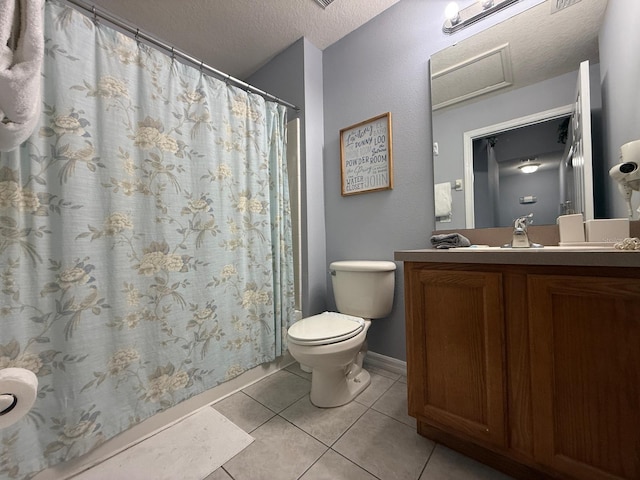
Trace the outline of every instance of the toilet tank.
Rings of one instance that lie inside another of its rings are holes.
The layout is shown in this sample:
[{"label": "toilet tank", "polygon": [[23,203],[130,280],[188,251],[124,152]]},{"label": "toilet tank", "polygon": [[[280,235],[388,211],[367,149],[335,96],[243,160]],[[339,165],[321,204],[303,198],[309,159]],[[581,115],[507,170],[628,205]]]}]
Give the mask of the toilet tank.
[{"label": "toilet tank", "polygon": [[368,319],[381,318],[388,316],[392,309],[394,293],[396,264],[390,261],[337,261],[330,264],[330,270],[336,307],[339,312]]}]

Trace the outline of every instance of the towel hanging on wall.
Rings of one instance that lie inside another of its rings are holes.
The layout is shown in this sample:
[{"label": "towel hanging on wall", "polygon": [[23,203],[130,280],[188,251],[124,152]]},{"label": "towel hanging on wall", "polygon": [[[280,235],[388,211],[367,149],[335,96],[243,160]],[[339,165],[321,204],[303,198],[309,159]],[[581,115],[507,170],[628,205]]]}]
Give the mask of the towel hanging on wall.
[{"label": "towel hanging on wall", "polygon": [[452,183],[448,182],[443,183],[435,184],[434,188],[435,208],[435,217],[447,217],[451,215],[452,211],[452,205],[451,184]]},{"label": "towel hanging on wall", "polygon": [[43,0],[0,0],[0,73],[0,151],[9,151],[15,149],[29,137],[37,125],[41,109],[41,72],[44,48],[43,15]]}]

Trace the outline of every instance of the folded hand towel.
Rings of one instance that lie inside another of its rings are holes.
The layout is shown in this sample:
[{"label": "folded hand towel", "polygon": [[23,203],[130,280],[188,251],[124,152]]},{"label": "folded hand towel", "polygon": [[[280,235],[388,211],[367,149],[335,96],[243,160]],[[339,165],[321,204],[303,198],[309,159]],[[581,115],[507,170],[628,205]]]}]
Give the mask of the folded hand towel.
[{"label": "folded hand towel", "polygon": [[[38,122],[41,109],[41,72],[44,48],[43,13],[43,0],[0,0],[0,11],[4,13],[0,17],[0,151],[9,151],[15,149],[31,135]],[[14,26],[14,14],[18,7],[20,11],[19,20]],[[17,39],[17,46],[13,50],[9,45],[13,37]]]},{"label": "folded hand towel", "polygon": [[431,243],[435,248],[440,249],[444,249],[460,247],[469,247],[471,244],[469,240],[461,234],[457,233],[450,233],[448,234],[440,234],[431,236]]},{"label": "folded hand towel", "polygon": [[435,210],[435,217],[446,217],[451,215],[452,198],[451,191],[451,186],[450,182],[435,184],[434,188]]}]

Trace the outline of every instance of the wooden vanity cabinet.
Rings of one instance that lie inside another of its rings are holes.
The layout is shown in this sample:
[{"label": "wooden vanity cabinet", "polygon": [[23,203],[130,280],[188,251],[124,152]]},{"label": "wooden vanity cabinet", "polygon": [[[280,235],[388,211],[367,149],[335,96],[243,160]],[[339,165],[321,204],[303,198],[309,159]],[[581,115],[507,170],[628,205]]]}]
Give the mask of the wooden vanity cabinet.
[{"label": "wooden vanity cabinet", "polygon": [[407,316],[413,320],[408,327],[407,334],[410,344],[407,364],[412,381],[409,385],[410,414],[418,418],[425,418],[438,425],[461,431],[471,437],[501,446],[505,446],[505,376],[503,352],[504,338],[504,323],[501,274],[486,272],[443,271],[424,268],[409,268],[409,280],[406,284],[408,299]]},{"label": "wooden vanity cabinet", "polygon": [[640,272],[635,268],[574,267],[405,262],[405,292],[409,413],[417,419],[419,432],[519,478],[533,479],[640,480]]},{"label": "wooden vanity cabinet", "polygon": [[534,457],[540,462],[580,479],[640,479],[640,279],[625,278],[561,275],[528,275],[533,410],[536,421],[534,432]]}]

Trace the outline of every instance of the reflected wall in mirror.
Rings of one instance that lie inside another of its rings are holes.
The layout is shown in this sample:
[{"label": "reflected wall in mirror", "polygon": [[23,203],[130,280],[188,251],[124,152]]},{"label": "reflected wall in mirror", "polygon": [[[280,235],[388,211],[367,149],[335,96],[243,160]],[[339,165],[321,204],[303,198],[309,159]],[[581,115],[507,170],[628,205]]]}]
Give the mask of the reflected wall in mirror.
[{"label": "reflected wall in mirror", "polygon": [[[557,146],[554,156],[549,155],[549,144],[558,140],[557,126],[544,129],[542,125],[527,130],[535,136],[525,139],[523,132],[509,141],[528,146],[528,151],[498,155],[499,137],[495,152],[496,162],[493,171],[473,174],[475,159],[465,167],[465,154],[473,159],[473,140],[480,146],[482,138],[499,136],[499,125],[510,131],[518,126],[516,119],[522,120],[522,126],[533,126],[548,120],[562,121],[575,110],[578,73],[581,62],[588,59],[591,65],[588,71],[591,82],[591,109],[601,109],[598,34],[608,0],[583,0],[552,15],[551,2],[546,1],[438,53],[431,57],[434,153],[434,182],[442,186],[464,178],[462,191],[451,191],[450,215],[436,218],[436,229],[487,227],[512,225],[514,220],[510,216],[533,212],[535,224],[553,223],[560,213],[576,210],[588,213],[593,218],[592,178],[574,180],[573,173],[582,174],[583,170],[579,163],[587,158],[579,155],[572,160],[578,167],[571,174],[560,166],[572,161],[570,149],[573,139]],[[535,155],[544,167],[534,174],[526,175],[518,172],[522,180],[517,182],[503,181],[501,189],[491,189],[491,185],[500,185],[500,164],[517,162]],[[583,201],[566,202],[571,191],[577,191],[585,197]],[[542,197],[555,203],[541,215],[541,201]],[[552,183],[555,187],[553,200],[547,191]],[[599,136],[599,123],[593,122],[594,133]],[[540,137],[545,130],[552,136],[552,140]],[[580,142],[578,154],[584,150],[585,144]],[[573,132],[574,125],[569,124],[567,132]],[[536,204],[528,197],[537,197]],[[485,142],[484,157],[488,156]]]},{"label": "reflected wall in mirror", "polygon": [[[513,219],[533,213],[536,224],[546,224],[555,223],[561,199],[571,196],[574,190],[572,180],[574,176],[565,174],[567,152],[568,128],[571,113],[568,109],[556,117],[536,123],[490,133],[472,139],[472,157],[465,156],[465,171],[471,167],[473,174],[473,202],[464,208],[473,212],[474,228],[513,226]],[[566,203],[565,210],[573,210],[572,203]],[[559,175],[561,164],[563,175]],[[472,185],[466,185],[470,191]]]}]

